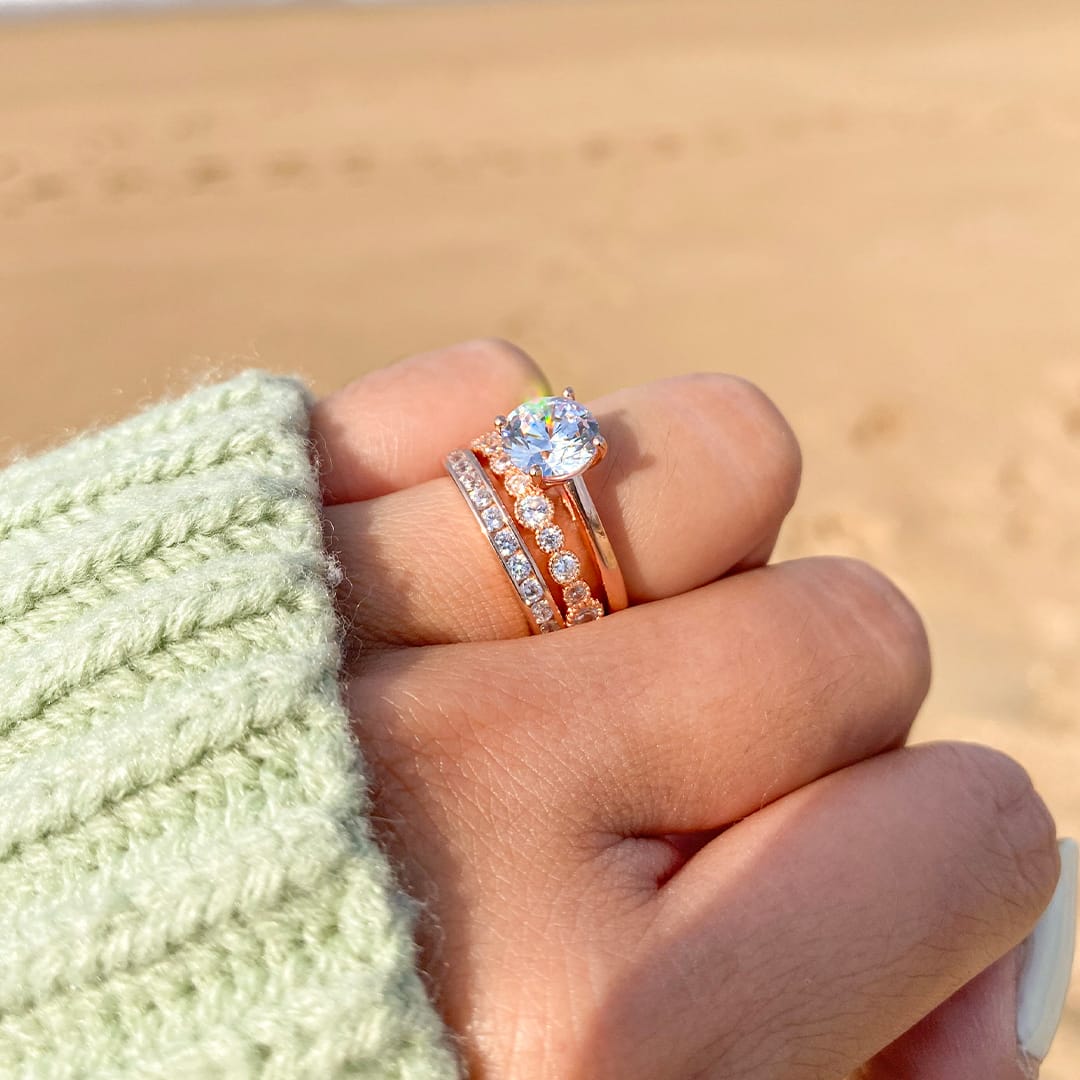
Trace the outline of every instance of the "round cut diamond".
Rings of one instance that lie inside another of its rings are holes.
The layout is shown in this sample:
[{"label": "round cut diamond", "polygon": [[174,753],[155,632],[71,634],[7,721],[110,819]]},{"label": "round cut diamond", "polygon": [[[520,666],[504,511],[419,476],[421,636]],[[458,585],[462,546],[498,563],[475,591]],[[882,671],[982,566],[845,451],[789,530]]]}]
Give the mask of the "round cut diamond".
[{"label": "round cut diamond", "polygon": [[530,480],[524,473],[518,472],[514,472],[506,477],[505,482],[506,489],[511,495],[518,496],[525,494],[530,489]]},{"label": "round cut diamond", "polygon": [[571,610],[568,614],[568,621],[573,625],[579,625],[596,620],[602,617],[604,611],[599,603],[595,600],[583,605],[579,608]]},{"label": "round cut diamond", "polygon": [[542,478],[554,481],[566,480],[583,472],[591,465],[598,452],[595,441],[599,435],[599,426],[589,410],[574,400],[564,397],[546,397],[524,403],[510,413],[501,431],[502,444],[509,458],[516,467],[527,474],[538,465]]},{"label": "round cut diamond", "polygon": [[501,556],[507,557],[515,552],[518,548],[518,543],[517,538],[514,532],[511,528],[507,527],[498,532],[494,535],[493,540],[497,550]]},{"label": "round cut diamond", "polygon": [[494,531],[499,529],[505,524],[505,518],[501,506],[494,504],[485,508],[482,512],[481,517],[486,528],[490,531]]},{"label": "round cut diamond", "polygon": [[540,549],[546,553],[550,554],[563,547],[564,537],[563,532],[559,526],[552,524],[543,527],[536,532],[536,541]]},{"label": "round cut diamond", "polygon": [[521,581],[532,573],[532,569],[530,561],[523,552],[519,551],[509,557],[506,561],[506,566],[515,582]]},{"label": "round cut diamond", "polygon": [[469,496],[474,505],[478,508],[482,508],[490,505],[493,501],[493,497],[488,488],[480,486],[469,491]]},{"label": "round cut diamond", "polygon": [[554,554],[549,561],[549,569],[555,581],[561,584],[569,583],[579,576],[580,568],[579,561],[575,555],[568,551],[562,550]]},{"label": "round cut diamond", "polygon": [[531,611],[534,618],[538,624],[544,624],[553,619],[553,612],[549,604],[546,601],[542,600],[532,605]]},{"label": "round cut diamond", "polygon": [[517,499],[515,506],[515,515],[518,521],[534,531],[551,522],[554,510],[552,502],[545,495],[525,495]]},{"label": "round cut diamond", "polygon": [[531,575],[518,584],[519,593],[526,602],[531,603],[541,599],[544,593],[543,587],[539,581],[535,576]]},{"label": "round cut diamond", "polygon": [[589,599],[591,595],[588,585],[582,581],[575,581],[568,585],[563,591],[563,596],[568,604],[577,604]]}]

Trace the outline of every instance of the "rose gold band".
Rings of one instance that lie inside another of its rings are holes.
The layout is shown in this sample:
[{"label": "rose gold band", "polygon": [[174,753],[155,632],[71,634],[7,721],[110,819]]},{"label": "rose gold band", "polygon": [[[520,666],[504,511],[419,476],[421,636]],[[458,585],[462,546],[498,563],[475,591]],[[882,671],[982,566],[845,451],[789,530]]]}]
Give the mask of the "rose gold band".
[{"label": "rose gold band", "polygon": [[[566,623],[571,626],[591,621],[627,606],[626,588],[612,546],[583,480],[580,476],[545,486],[512,465],[503,450],[498,432],[490,432],[473,441],[473,449],[485,459],[491,472],[501,478],[508,494],[515,499],[514,514],[519,522],[533,533],[536,544],[548,557],[548,573],[561,589]],[[578,557],[563,546],[565,538],[559,526],[553,523],[554,507],[551,496],[559,497],[577,527],[602,587],[602,598],[596,598],[583,576]]]}]

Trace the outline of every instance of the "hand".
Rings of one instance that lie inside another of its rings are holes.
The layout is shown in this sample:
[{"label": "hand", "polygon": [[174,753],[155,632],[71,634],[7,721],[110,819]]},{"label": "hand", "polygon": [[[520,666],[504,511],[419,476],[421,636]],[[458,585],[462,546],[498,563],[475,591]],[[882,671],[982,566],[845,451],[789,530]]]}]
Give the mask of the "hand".
[{"label": "hand", "polygon": [[489,428],[492,416],[544,391],[533,363],[504,343],[472,343],[417,358],[362,379],[316,406],[313,432],[322,457],[331,539],[349,581],[340,598],[349,629],[349,703],[372,780],[377,823],[411,890],[432,914],[420,929],[423,957],[445,1018],[460,1033],[473,1076],[485,1080],[837,1078],[847,1076],[999,1080],[1022,1076],[1015,1037],[1016,946],[1030,931],[1058,881],[1054,824],[1019,765],[987,748],[953,743],[903,748],[931,674],[920,617],[887,579],[863,564],[834,558],[765,566],[798,484],[801,457],[791,430],[765,396],[743,381],[716,375],[672,379],[613,394],[593,404],[612,449],[587,480],[623,566],[633,607],[594,624],[534,639],[495,559],[442,466],[442,455]]}]

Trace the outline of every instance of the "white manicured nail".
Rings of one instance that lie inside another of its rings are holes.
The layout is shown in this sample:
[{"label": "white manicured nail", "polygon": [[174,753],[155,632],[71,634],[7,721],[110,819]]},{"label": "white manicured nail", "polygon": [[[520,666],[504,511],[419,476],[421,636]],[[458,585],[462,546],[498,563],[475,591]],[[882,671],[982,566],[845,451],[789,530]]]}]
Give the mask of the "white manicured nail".
[{"label": "white manicured nail", "polygon": [[1027,941],[1018,987],[1017,1033],[1021,1053],[1041,1063],[1048,1053],[1063,1012],[1072,969],[1076,931],[1078,847],[1074,839],[1059,840],[1061,867],[1059,882],[1050,902]]}]

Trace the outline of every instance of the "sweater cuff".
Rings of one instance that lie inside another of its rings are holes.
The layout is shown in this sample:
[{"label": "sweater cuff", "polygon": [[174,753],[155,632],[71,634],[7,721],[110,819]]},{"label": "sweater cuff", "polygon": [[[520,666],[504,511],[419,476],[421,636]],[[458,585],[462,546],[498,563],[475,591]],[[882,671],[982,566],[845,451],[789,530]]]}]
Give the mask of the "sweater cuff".
[{"label": "sweater cuff", "polygon": [[339,692],[340,651],[307,438],[309,405],[301,385],[291,380],[251,373],[167,404],[0,473],[0,1008],[0,1075],[55,1077],[357,1077],[444,1080],[459,1075],[449,1042],[415,967],[412,909],[370,831],[365,781]]}]

